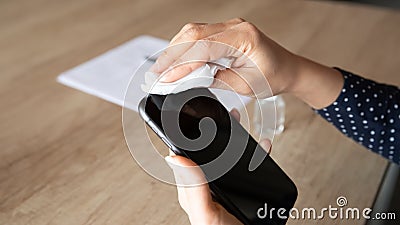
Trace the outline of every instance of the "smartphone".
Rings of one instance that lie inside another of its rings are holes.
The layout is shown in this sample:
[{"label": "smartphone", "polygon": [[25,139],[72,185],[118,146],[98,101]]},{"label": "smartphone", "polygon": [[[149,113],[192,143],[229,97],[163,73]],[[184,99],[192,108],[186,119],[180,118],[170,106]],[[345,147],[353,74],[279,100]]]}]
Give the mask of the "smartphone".
[{"label": "smartphone", "polygon": [[[294,183],[241,125],[226,109],[218,100],[215,95],[206,88],[195,88],[177,94],[163,95],[149,95],[142,100],[139,105],[139,114],[147,124],[175,154],[189,158],[200,166],[208,182],[214,199],[245,225],[262,224],[273,224],[280,225],[286,223],[290,209],[294,206],[297,196],[297,189]],[[263,159],[255,168],[250,168],[251,161],[255,159]]]}]

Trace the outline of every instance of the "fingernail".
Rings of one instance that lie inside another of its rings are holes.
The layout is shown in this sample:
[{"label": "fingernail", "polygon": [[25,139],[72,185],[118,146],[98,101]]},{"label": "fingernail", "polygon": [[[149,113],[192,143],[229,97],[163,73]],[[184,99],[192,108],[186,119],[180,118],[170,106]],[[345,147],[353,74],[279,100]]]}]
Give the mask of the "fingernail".
[{"label": "fingernail", "polygon": [[166,156],[165,159],[168,165],[171,169],[173,169],[172,165],[175,163],[172,161],[174,161],[172,157],[170,156]]},{"label": "fingernail", "polygon": [[263,147],[268,154],[269,154],[271,150],[271,146],[272,146],[270,142],[271,141],[263,140],[260,142],[261,147]]},{"label": "fingernail", "polygon": [[161,82],[169,82],[170,72],[168,72],[164,74],[159,75],[161,76],[159,80]]},{"label": "fingernail", "polygon": [[149,69],[150,72],[156,72],[156,68],[154,63]]},{"label": "fingernail", "polygon": [[160,72],[159,71],[159,64],[158,59],[149,69],[149,71],[156,73]]},{"label": "fingernail", "polygon": [[170,148],[169,151],[169,156],[176,156],[176,155]]},{"label": "fingernail", "polygon": [[272,150],[272,146],[271,145],[267,151],[268,156],[270,154]]}]

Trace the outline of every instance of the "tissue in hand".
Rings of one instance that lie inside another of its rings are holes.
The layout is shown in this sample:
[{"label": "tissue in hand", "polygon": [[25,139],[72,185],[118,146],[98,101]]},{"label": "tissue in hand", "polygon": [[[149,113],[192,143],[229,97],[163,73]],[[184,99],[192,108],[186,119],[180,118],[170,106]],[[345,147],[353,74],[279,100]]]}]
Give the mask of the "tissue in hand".
[{"label": "tissue in hand", "polygon": [[192,88],[205,87],[210,87],[213,82],[214,77],[219,70],[223,70],[230,67],[234,60],[230,58],[220,58],[220,59],[209,62],[195,70],[190,73],[182,78],[173,82],[159,82],[159,75],[151,72],[146,72],[145,77],[145,84],[141,85],[142,90],[147,93],[152,94],[164,95],[177,93],[185,91]]}]

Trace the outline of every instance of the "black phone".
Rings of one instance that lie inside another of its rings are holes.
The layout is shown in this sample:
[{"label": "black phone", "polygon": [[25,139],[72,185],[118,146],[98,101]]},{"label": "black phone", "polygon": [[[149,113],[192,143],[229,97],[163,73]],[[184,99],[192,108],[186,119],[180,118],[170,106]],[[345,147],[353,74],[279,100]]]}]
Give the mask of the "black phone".
[{"label": "black phone", "polygon": [[[252,137],[207,88],[195,88],[177,94],[163,95],[149,95],[142,100],[139,105],[139,114],[147,124],[164,142],[175,154],[184,156],[198,164],[203,171],[207,180],[214,199],[244,224],[274,224],[278,225],[285,224],[289,216],[289,211],[293,207],[297,197],[297,189],[294,183]],[[251,161],[255,159],[262,159],[255,168],[250,168]]]}]

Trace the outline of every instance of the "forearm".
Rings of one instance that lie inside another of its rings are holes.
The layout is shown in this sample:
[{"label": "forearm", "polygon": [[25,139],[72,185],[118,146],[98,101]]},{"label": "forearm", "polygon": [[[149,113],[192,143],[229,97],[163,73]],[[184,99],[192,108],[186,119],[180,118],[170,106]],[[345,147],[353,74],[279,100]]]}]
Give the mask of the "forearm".
[{"label": "forearm", "polygon": [[400,114],[400,91],[398,87],[378,83],[361,77],[339,69],[330,68],[299,56],[293,61],[297,72],[293,74],[286,92],[294,95],[315,109],[317,113],[337,128],[344,134],[364,146],[396,163],[400,163],[400,144],[399,140]]}]

